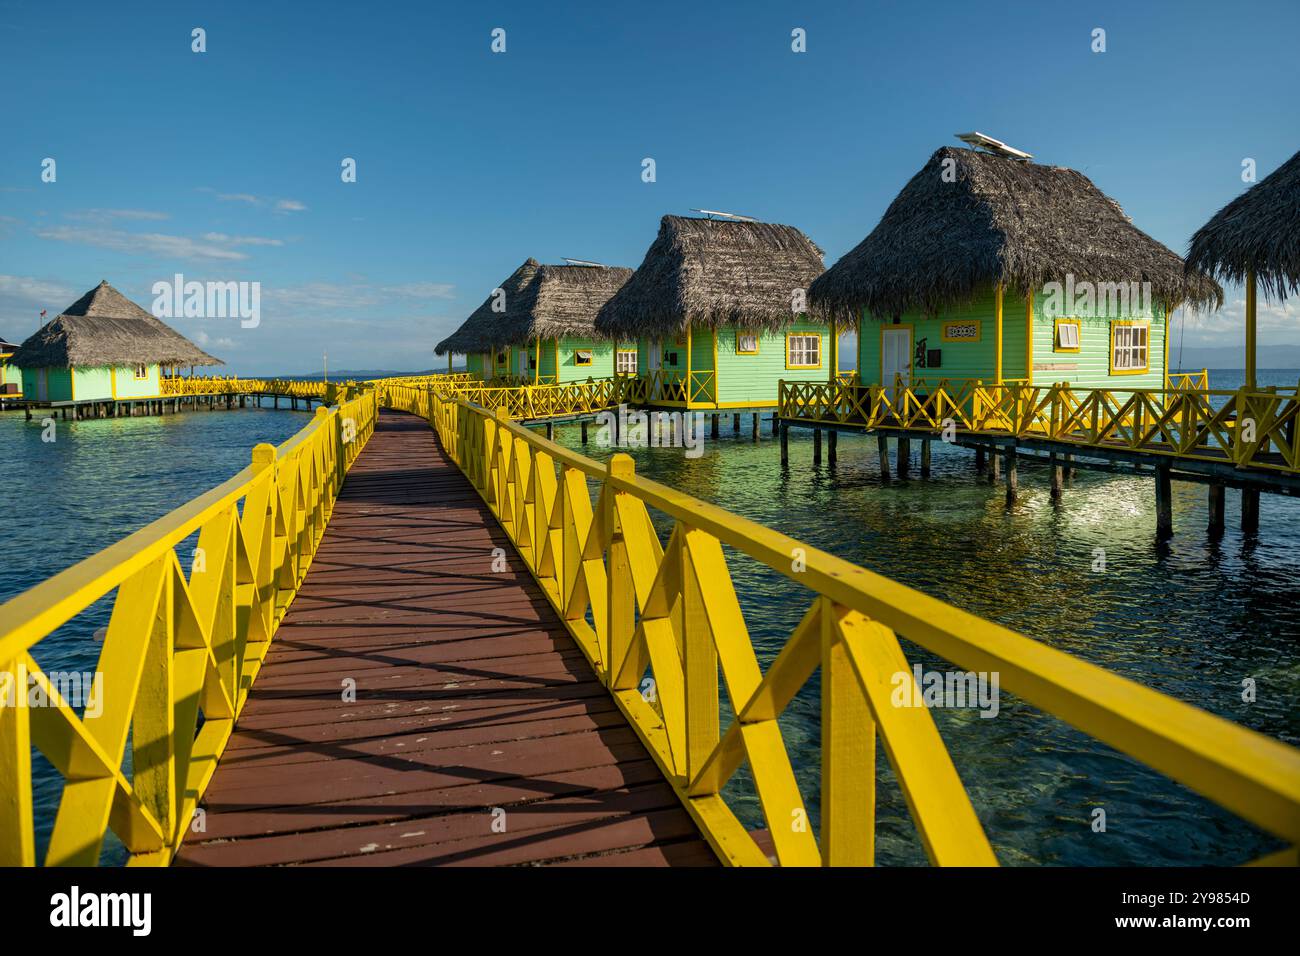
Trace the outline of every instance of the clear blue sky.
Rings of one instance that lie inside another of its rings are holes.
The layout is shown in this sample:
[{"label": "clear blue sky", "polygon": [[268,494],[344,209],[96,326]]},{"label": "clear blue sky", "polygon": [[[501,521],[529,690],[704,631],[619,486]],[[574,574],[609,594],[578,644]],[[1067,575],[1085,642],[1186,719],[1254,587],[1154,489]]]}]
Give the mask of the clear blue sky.
[{"label": "clear blue sky", "polygon": [[[1298,3],[945,3],[289,3],[0,2],[0,335],[19,340],[103,277],[148,308],[152,283],[182,271],[187,279],[261,282],[262,325],[248,330],[229,320],[177,320],[174,324],[242,372],[310,371],[328,347],[331,367],[417,369],[433,365],[431,349],[528,255],[552,262],[566,256],[637,266],[663,215],[703,206],[799,225],[835,260],[869,232],[900,187],[952,133],[975,128],[1034,153],[1038,160],[1080,168],[1123,206],[1138,226],[1181,253],[1194,229],[1242,189],[1241,161],[1255,158],[1261,178],[1300,148]],[[1187,344],[1238,344],[1241,293],[1232,289],[1224,313],[1188,326]],[[1261,311],[1262,343],[1300,343],[1294,307]],[[342,158],[358,160],[358,183],[340,182]],[[207,53],[191,53],[192,28],[207,29]],[[57,159],[57,183],[40,182],[41,160]],[[791,29],[807,30],[807,53],[791,52]],[[642,158],[656,159],[657,183],[641,182]],[[506,29],[507,53],[489,51],[495,27]],[[1106,29],[1106,53],[1090,51],[1095,27]]]}]

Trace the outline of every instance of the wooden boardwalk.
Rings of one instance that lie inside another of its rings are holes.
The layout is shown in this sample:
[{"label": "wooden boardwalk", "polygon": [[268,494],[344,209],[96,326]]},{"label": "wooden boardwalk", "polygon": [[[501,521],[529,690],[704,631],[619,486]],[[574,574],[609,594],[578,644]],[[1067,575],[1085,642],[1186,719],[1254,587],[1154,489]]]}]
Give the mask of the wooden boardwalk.
[{"label": "wooden boardwalk", "polygon": [[[278,634],[203,801],[205,832],[190,833],[175,860],[179,865],[716,865],[716,858],[557,618],[477,494],[442,452],[425,421],[385,412],[372,439],[350,472],[311,570]],[[511,559],[509,573],[492,573],[492,548],[502,548]],[[349,681],[355,681],[355,702],[344,700]]]}]

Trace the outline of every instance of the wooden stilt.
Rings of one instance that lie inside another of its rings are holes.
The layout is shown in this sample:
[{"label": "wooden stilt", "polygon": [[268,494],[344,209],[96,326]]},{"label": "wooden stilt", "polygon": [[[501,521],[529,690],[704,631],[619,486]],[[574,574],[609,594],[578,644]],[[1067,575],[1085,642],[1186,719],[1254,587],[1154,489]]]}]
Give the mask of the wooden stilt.
[{"label": "wooden stilt", "polygon": [[756,442],[759,440],[760,420],[760,413],[754,412],[752,415],[751,429],[752,435],[752,440]]},{"label": "wooden stilt", "polygon": [[773,437],[778,434],[780,418],[777,412],[773,412],[771,418],[771,424]]},{"label": "wooden stilt", "polygon": [[711,418],[710,437],[716,440],[719,436],[720,430],[720,415],[717,413],[712,413]]},{"label": "wooden stilt", "polygon": [[887,482],[890,480],[890,471],[888,441],[887,435],[882,432],[877,434],[878,452],[882,481]]},{"label": "wooden stilt", "polygon": [[1074,465],[1074,457],[1071,453],[1064,456],[1065,462],[1064,478],[1071,482],[1076,478],[1077,470]]},{"label": "wooden stilt", "polygon": [[1173,532],[1172,519],[1172,499],[1170,473],[1168,465],[1157,465],[1155,472],[1156,512],[1156,531],[1158,540],[1164,540],[1172,536]]},{"label": "wooden stilt", "polygon": [[828,446],[827,450],[828,454],[828,464],[832,467],[836,465],[837,459],[837,446],[838,432],[835,430],[828,430],[827,437]]},{"label": "wooden stilt", "polygon": [[[781,466],[788,466],[788,439],[789,427],[788,423],[782,422],[779,429],[780,447]],[[718,421],[715,415],[715,426]]]},{"label": "wooden stilt", "polygon": [[1241,525],[1243,534],[1253,535],[1258,532],[1259,524],[1260,491],[1256,489],[1243,489],[1241,493]]},{"label": "wooden stilt", "polygon": [[733,432],[738,434],[740,430],[740,413],[734,413],[733,418]]},{"label": "wooden stilt", "polygon": [[814,427],[813,432],[814,445],[813,454],[813,461],[814,465],[820,465],[822,456],[822,429]]},{"label": "wooden stilt", "polygon": [[910,473],[910,437],[902,434],[897,441],[897,473],[899,478],[903,479],[908,477]]},{"label": "wooden stilt", "polygon": [[588,422],[584,420],[581,424],[581,444],[585,446],[588,444]]},{"label": "wooden stilt", "polygon": [[1018,495],[1017,457],[1015,446],[1009,444],[1004,447],[1005,469],[1006,502],[1009,507],[1016,502]]},{"label": "wooden stilt", "polygon": [[1050,496],[1053,501],[1058,501],[1061,499],[1063,490],[1063,469],[1058,462],[1058,455],[1052,452],[1049,457],[1050,487]]},{"label": "wooden stilt", "polygon": [[1212,537],[1222,537],[1225,527],[1225,485],[1216,482],[1208,485],[1208,531]]},{"label": "wooden stilt", "polygon": [[554,426],[553,422],[547,421],[545,428],[546,436],[548,440],[553,440],[554,436]]},{"label": "wooden stilt", "polygon": [[975,449],[975,456],[974,463],[977,474],[982,474],[985,469],[985,452],[982,446]]},{"label": "wooden stilt", "polygon": [[921,476],[923,479],[931,477],[931,439],[923,439],[921,442]]},{"label": "wooden stilt", "polygon": [[987,466],[987,479],[990,484],[996,483],[1001,476],[1001,459],[998,451],[996,447],[990,447],[989,452]]}]

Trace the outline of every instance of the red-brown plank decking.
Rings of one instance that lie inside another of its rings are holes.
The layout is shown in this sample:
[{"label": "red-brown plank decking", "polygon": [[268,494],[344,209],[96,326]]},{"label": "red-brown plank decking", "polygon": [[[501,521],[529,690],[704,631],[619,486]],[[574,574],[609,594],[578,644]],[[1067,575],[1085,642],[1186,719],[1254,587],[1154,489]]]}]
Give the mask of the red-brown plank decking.
[{"label": "red-brown plank decking", "polygon": [[[203,801],[205,832],[190,833],[176,860],[189,865],[379,865],[462,864],[714,865],[717,861],[636,736],[591,671],[477,494],[442,452],[425,421],[386,412],[346,481],[310,572],[278,634]],[[493,547],[510,555],[510,572],[491,572]],[[355,681],[355,703],[343,700],[347,680]]]}]

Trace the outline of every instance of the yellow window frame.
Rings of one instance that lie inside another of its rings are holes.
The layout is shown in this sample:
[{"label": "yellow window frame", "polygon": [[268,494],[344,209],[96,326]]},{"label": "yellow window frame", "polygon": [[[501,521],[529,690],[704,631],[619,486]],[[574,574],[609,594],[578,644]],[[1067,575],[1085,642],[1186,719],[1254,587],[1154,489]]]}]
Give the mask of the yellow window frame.
[{"label": "yellow window frame", "polygon": [[[1152,322],[1148,319],[1138,320],[1112,320],[1110,324],[1110,347],[1108,360],[1109,374],[1114,376],[1146,374],[1150,372],[1150,366],[1152,346],[1151,329]],[[1120,327],[1140,327],[1145,326],[1147,330],[1146,355],[1146,363],[1142,368],[1130,369],[1115,369],[1115,337],[1116,329]]]},{"label": "yellow window frame", "polygon": [[[1052,351],[1059,353],[1077,353],[1081,352],[1082,336],[1082,321],[1078,318],[1059,318],[1054,321]],[[1074,347],[1059,347],[1059,330],[1062,325],[1074,325],[1078,330],[1078,340],[1081,345]],[[1112,349],[1112,362],[1113,360],[1113,347]]]},{"label": "yellow window frame", "polygon": [[[640,366],[639,359],[639,350],[634,347],[628,348],[618,347],[615,352],[615,374],[638,374]],[[634,358],[634,363],[635,368],[633,372],[620,372],[618,358],[621,356],[631,354]]]},{"label": "yellow window frame", "polygon": [[[822,332],[786,332],[785,337],[785,366],[786,370],[797,369],[819,369],[823,367],[823,358],[825,351]],[[792,364],[790,358],[790,338],[796,337],[818,338],[818,362],[814,364]]]},{"label": "yellow window frame", "polygon": [[[588,367],[592,365],[594,361],[594,351],[591,349],[573,349],[573,364],[578,367]],[[580,357],[583,352],[587,357],[584,362]]]},{"label": "yellow window frame", "polygon": [[[148,371],[148,365],[136,364],[134,370],[134,379],[137,381],[143,381],[148,380],[149,376]],[[143,374],[141,374],[141,370],[143,370]]]},{"label": "yellow window frame", "polygon": [[[945,320],[941,327],[941,342],[948,343],[977,343],[981,341],[982,335],[982,322],[978,319],[971,319],[957,320]],[[960,336],[950,337],[948,333],[949,327],[953,325],[968,325],[974,324],[976,333],[973,338]]]},{"label": "yellow window frame", "polygon": [[[759,354],[759,343],[760,337],[757,332],[746,332],[739,330],[735,330],[735,351],[737,355],[755,355]],[[742,349],[741,344],[741,338],[747,336],[752,336],[754,340],[754,349]]]}]

